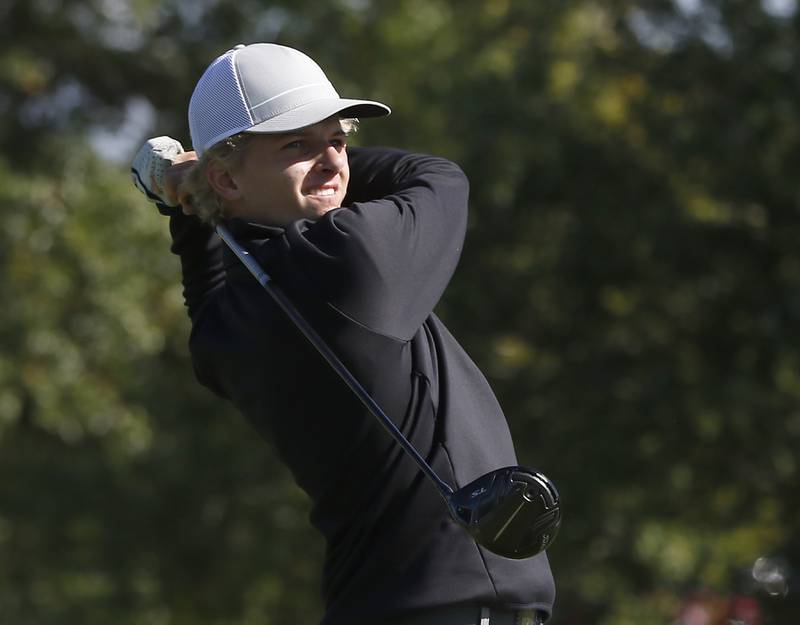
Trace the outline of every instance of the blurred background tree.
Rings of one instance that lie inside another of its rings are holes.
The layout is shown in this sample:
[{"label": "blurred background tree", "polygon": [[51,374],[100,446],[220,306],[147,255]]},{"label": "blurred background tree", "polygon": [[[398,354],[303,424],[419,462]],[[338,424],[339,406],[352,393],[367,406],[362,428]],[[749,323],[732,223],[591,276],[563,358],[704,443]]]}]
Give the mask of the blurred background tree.
[{"label": "blurred background tree", "polygon": [[[755,599],[765,624],[798,622],[800,391],[800,195],[795,172],[800,168],[800,18],[795,0],[630,0],[535,2],[528,0],[367,0],[295,1],[9,0],[0,4],[0,268],[0,625],[105,624],[199,625],[313,623],[321,612],[317,585],[322,546],[305,521],[308,504],[271,453],[233,411],[196,385],[187,355],[188,326],[164,222],[131,187],[126,168],[145,137],[168,133],[189,144],[185,109],[194,84],[210,60],[237,42],[272,41],[301,48],[321,63],[340,91],[386,101],[395,111],[389,119],[364,123],[357,141],[441,154],[460,162],[472,181],[471,223],[462,263],[438,311],[490,378],[509,417],[521,461],[544,469],[561,487],[567,517],[550,554],[559,590],[554,625],[681,623],[681,611],[698,602],[721,618],[736,596]],[[764,555],[789,577],[759,585],[751,568]]]}]

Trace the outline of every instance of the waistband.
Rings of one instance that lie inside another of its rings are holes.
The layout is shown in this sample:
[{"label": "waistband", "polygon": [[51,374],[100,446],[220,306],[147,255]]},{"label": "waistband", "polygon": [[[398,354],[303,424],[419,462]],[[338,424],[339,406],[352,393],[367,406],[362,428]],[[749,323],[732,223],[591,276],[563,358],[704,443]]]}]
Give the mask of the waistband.
[{"label": "waistband", "polygon": [[515,611],[477,606],[461,605],[422,611],[389,621],[386,625],[541,625],[544,621],[544,614],[536,610],[521,610]]}]

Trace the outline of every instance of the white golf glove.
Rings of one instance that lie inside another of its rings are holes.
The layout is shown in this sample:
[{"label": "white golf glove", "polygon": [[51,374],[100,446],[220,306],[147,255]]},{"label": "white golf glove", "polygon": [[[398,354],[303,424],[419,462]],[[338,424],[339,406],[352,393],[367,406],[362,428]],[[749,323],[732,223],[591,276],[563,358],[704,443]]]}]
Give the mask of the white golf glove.
[{"label": "white golf glove", "polygon": [[185,151],[179,141],[167,136],[161,136],[147,140],[139,150],[134,158],[131,169],[131,175],[134,185],[152,202],[173,208],[177,204],[172,204],[166,196],[165,177],[165,172],[173,163],[174,158]]}]

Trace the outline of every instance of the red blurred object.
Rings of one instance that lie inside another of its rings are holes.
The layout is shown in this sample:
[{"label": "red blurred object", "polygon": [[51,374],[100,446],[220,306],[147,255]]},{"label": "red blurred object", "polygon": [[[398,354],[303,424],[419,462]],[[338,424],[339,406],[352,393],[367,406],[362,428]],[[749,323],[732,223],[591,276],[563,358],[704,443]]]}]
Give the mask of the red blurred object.
[{"label": "red blurred object", "polygon": [[673,625],[764,625],[761,608],[756,598],[744,595],[738,595],[724,596],[709,590],[695,592],[685,600],[678,613]]},{"label": "red blurred object", "polygon": [[726,617],[725,625],[763,625],[763,619],[760,606],[757,600],[753,597],[740,595],[736,595],[730,599],[728,613]]}]

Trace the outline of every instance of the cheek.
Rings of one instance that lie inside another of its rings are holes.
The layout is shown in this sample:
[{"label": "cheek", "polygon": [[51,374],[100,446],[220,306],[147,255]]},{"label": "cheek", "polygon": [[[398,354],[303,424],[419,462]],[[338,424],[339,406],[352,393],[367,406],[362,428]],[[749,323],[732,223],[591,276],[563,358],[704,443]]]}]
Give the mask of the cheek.
[{"label": "cheek", "polygon": [[283,171],[283,175],[286,187],[291,188],[293,192],[300,194],[303,186],[306,180],[312,171],[312,167],[304,163],[294,163]]},{"label": "cheek", "polygon": [[255,182],[262,197],[282,198],[284,199],[296,196],[300,193],[299,189],[302,178],[301,174],[291,168],[267,172],[262,172]]}]

